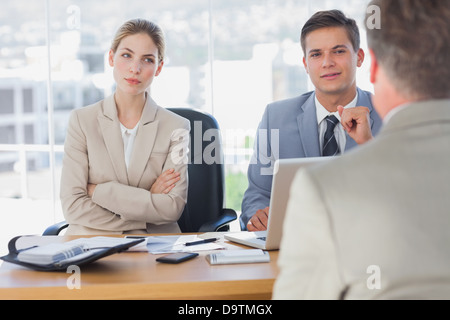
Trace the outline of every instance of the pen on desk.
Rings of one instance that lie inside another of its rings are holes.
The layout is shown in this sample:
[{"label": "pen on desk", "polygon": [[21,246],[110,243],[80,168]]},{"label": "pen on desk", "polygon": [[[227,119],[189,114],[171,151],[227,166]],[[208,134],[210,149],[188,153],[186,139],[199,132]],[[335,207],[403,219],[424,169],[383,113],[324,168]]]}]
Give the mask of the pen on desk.
[{"label": "pen on desk", "polygon": [[185,243],[186,246],[189,246],[201,244],[212,242],[219,240],[218,238],[212,238],[208,239],[202,240],[191,242]]}]

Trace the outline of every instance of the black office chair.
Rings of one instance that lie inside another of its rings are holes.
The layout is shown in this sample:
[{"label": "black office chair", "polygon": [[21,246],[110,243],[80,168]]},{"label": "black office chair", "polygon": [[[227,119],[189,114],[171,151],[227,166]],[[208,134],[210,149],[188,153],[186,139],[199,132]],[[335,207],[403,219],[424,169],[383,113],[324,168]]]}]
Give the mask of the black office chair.
[{"label": "black office chair", "polygon": [[[189,120],[191,125],[189,153],[188,176],[189,174],[188,201],[178,223],[182,232],[198,232],[225,231],[229,230],[229,223],[237,219],[237,215],[235,211],[231,209],[223,208],[225,187],[224,168],[224,160],[219,126],[215,118],[211,115],[203,111],[187,108],[167,108],[171,111]],[[67,223],[64,221],[48,227],[42,235],[57,235],[63,230],[68,227]],[[201,143],[201,147],[197,144]]]},{"label": "black office chair", "polygon": [[229,230],[229,223],[237,219],[237,215],[234,210],[223,208],[225,191],[224,160],[219,126],[215,118],[211,115],[203,111],[187,108],[168,108],[173,112],[189,120],[191,125],[188,170],[189,178],[188,199],[187,204],[181,217],[178,221],[180,228],[183,232],[190,232],[225,231]]}]

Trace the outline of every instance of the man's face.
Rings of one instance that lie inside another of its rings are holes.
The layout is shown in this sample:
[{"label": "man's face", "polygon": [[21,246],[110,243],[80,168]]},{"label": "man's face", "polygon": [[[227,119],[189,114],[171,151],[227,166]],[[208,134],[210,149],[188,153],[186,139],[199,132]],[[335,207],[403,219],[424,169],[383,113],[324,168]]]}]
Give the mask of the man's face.
[{"label": "man's face", "polygon": [[316,30],[308,34],[305,39],[305,56],[303,60],[304,66],[312,81],[316,89],[317,96],[331,95],[335,96],[340,95],[344,96],[356,90],[356,68],[361,66],[364,59],[364,53],[360,48],[356,54],[346,31],[343,27],[330,27]]}]

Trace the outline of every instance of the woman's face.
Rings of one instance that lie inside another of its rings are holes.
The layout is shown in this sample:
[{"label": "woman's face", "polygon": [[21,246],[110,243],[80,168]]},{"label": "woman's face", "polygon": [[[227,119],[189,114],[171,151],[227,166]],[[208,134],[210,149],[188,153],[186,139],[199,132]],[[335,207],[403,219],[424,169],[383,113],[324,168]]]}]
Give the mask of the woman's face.
[{"label": "woman's face", "polygon": [[132,95],[138,95],[144,93],[146,89],[150,86],[154,78],[159,75],[163,66],[163,61],[159,62],[159,57],[158,50],[151,37],[144,33],[140,33],[125,37],[121,41],[116,51],[109,50],[109,65],[114,68],[113,73],[117,86],[116,90],[120,90],[124,93]]}]

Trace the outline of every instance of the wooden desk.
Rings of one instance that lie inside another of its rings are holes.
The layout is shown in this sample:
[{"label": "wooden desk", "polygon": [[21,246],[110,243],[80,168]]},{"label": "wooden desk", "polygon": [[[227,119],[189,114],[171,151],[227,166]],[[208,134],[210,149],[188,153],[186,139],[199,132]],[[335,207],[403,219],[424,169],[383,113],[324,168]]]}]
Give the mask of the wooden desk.
[{"label": "wooden desk", "polygon": [[[208,252],[200,253],[200,257],[175,265],[165,264],[154,261],[159,255],[155,255],[145,252],[125,252],[106,257],[81,268],[81,289],[68,289],[67,282],[72,274],[63,272],[38,272],[5,262],[0,265],[0,299],[151,299],[184,300],[207,299],[221,300],[234,299],[271,299],[274,281],[278,273],[276,262],[278,257],[278,251],[271,251],[271,263],[240,264],[232,265],[216,265],[212,266],[206,261],[205,256]],[[68,241],[75,237],[54,237],[58,241]]]}]

